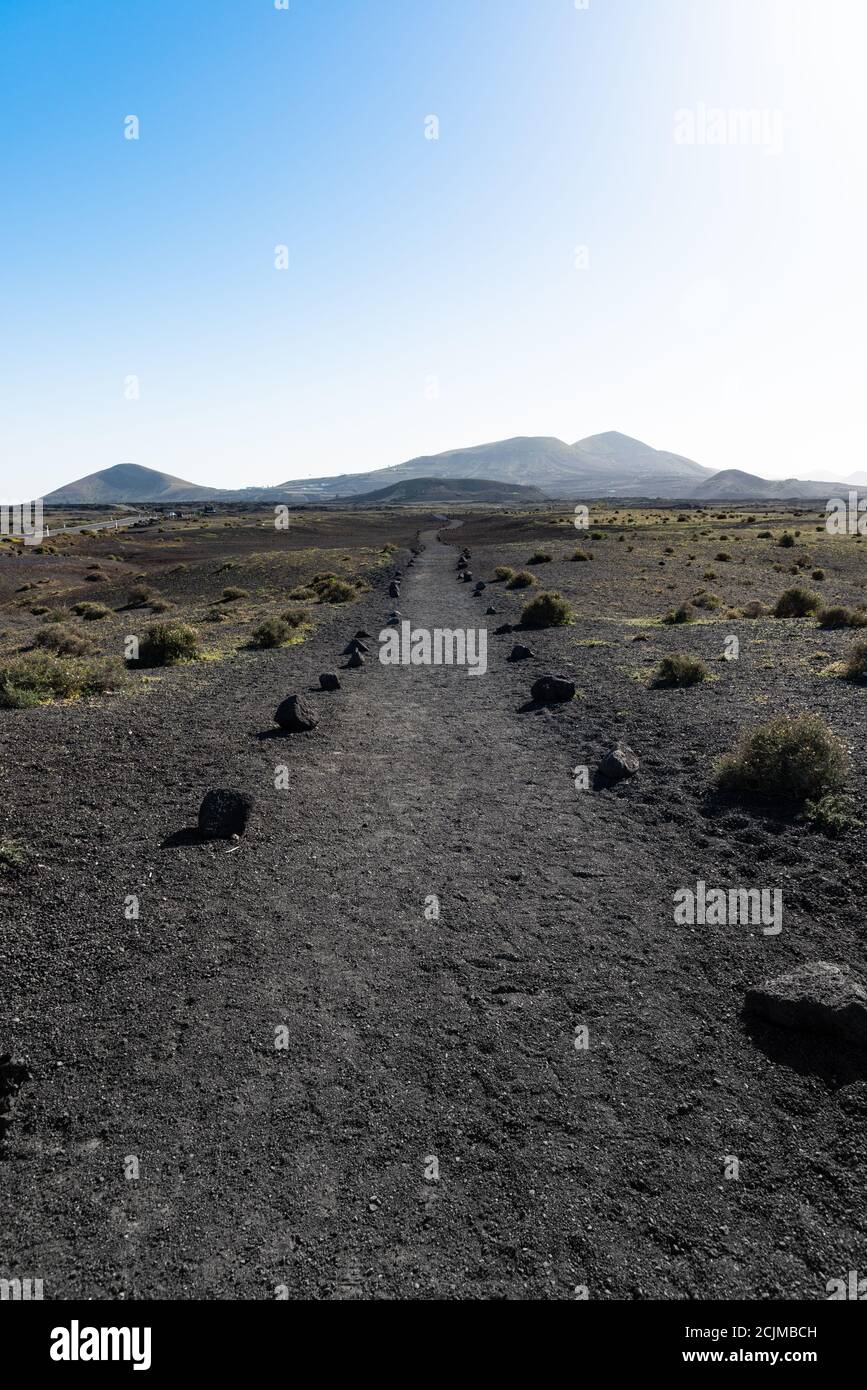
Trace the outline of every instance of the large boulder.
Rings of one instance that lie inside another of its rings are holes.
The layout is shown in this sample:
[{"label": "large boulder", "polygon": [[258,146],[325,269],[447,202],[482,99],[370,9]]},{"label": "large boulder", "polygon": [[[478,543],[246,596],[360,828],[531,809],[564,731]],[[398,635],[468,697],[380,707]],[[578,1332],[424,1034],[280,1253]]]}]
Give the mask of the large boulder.
[{"label": "large boulder", "polygon": [[336,673],[322,673],[319,678],[320,684],[320,688],[325,691],[335,691],[341,689],[341,683],[339,677]]},{"label": "large boulder", "polygon": [[313,706],[300,695],[292,695],[282,702],[274,714],[274,721],[282,729],[287,732],[305,732],[313,730],[319,724],[319,715]]},{"label": "large boulder", "polygon": [[253,805],[253,799],[249,794],[231,789],[215,789],[207,792],[201,804],[198,814],[198,830],[204,838],[227,839],[244,834],[248,824]]},{"label": "large boulder", "polygon": [[747,991],[745,1005],[747,1012],[784,1028],[834,1036],[862,1048],[867,1048],[867,990],[864,983],[847,965],[825,962],[810,962]]},{"label": "large boulder", "polygon": [[545,676],[535,682],[531,689],[532,699],[538,703],[563,703],[571,701],[577,692],[574,682],[565,677]]},{"label": "large boulder", "polygon": [[599,774],[608,781],[616,782],[633,776],[638,772],[640,765],[639,759],[631,749],[618,744],[604,756],[599,766]]}]

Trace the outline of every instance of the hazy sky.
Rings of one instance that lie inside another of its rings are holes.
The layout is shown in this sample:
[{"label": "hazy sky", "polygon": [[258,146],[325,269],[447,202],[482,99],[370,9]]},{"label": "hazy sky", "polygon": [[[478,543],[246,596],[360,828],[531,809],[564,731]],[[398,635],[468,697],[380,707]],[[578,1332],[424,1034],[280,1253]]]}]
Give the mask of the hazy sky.
[{"label": "hazy sky", "polygon": [[[578,437],[615,428],[709,464],[780,476],[864,469],[863,432],[867,155],[866,4],[853,0],[590,0],[335,0],[152,0],[0,0],[0,118],[2,318],[0,345],[0,496],[27,496],[126,460],[213,485],[241,486],[394,464],[408,457],[523,433]],[[288,245],[289,269],[275,269],[275,246]],[[139,140],[125,139],[125,117],[139,118]]]}]

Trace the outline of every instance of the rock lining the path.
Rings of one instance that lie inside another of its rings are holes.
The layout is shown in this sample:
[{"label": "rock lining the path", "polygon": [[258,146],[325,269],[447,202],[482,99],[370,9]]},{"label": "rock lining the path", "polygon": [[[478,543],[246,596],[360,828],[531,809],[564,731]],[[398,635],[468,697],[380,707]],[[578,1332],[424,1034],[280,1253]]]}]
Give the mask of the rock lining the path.
[{"label": "rock lining the path", "polygon": [[311,704],[300,695],[295,694],[288,697],[279,706],[274,715],[274,721],[282,729],[287,732],[307,732],[316,728],[319,722],[319,714]]},{"label": "rock lining the path", "polygon": [[211,789],[205,795],[198,811],[198,830],[203,837],[211,839],[230,839],[234,836],[240,836],[245,833],[253,806],[253,798],[247,793],[232,789]]}]

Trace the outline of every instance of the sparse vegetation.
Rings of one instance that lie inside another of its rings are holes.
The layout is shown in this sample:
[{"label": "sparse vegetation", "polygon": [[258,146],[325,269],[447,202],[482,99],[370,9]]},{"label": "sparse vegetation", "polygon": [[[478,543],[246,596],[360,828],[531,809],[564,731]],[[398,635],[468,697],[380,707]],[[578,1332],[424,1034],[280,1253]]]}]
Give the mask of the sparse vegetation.
[{"label": "sparse vegetation", "polygon": [[179,623],[160,623],[150,627],[140,644],[138,665],[149,668],[166,666],[197,659],[200,655],[199,636],[195,628],[187,624]]},{"label": "sparse vegetation", "polygon": [[104,659],[84,661],[69,657],[64,658],[47,651],[34,651],[0,664],[0,708],[13,709],[26,708],[53,701],[75,699],[85,695],[97,694],[118,688],[124,683],[124,672],[119,662]]},{"label": "sparse vegetation", "polygon": [[844,745],[818,714],[779,715],[767,723],[743,734],[736,748],[716,763],[716,780],[721,790],[746,795],[802,804],[808,801],[819,801],[826,793],[838,790],[845,780],[848,762]]},{"label": "sparse vegetation", "polygon": [[494,573],[496,581],[508,581],[514,576],[515,570],[511,567],[502,565],[496,567]]},{"label": "sparse vegetation", "polygon": [[543,591],[536,595],[524,608],[521,615],[521,625],[526,628],[541,629],[566,625],[572,621],[573,615],[571,607],[559,592]]},{"label": "sparse vegetation", "polygon": [[847,654],[844,666],[844,677],[853,681],[867,681],[867,641],[861,640],[852,647]]},{"label": "sparse vegetation", "polygon": [[292,630],[286,622],[277,617],[269,617],[257,626],[251,634],[251,645],[260,648],[275,648],[281,646],[289,640],[292,634]]},{"label": "sparse vegetation", "polygon": [[799,618],[808,616],[815,612],[821,605],[821,599],[818,594],[801,586],[792,586],[783,593],[777,601],[773,612],[776,618]]},{"label": "sparse vegetation", "polygon": [[523,570],[515,573],[505,586],[511,590],[523,589],[534,585],[536,582],[535,576],[527,570]]},{"label": "sparse vegetation", "polygon": [[659,664],[653,680],[655,686],[668,688],[686,688],[704,682],[710,674],[703,661],[687,654],[677,653],[663,658]]},{"label": "sparse vegetation", "polygon": [[34,636],[34,646],[53,652],[58,655],[82,657],[92,650],[92,644],[83,636],[71,630],[53,624],[40,629]]},{"label": "sparse vegetation", "polygon": [[687,601],[682,604],[676,609],[672,610],[663,618],[663,622],[670,625],[676,625],[689,623],[694,621],[696,617],[695,610],[692,603]]},{"label": "sparse vegetation", "polygon": [[574,551],[570,557],[570,560],[574,562],[585,562],[589,561],[589,555],[583,550],[579,548]]},{"label": "sparse vegetation", "polygon": [[535,552],[527,562],[528,565],[538,565],[552,562],[552,556],[545,552]]},{"label": "sparse vegetation", "polygon": [[89,601],[79,601],[73,605],[73,612],[77,615],[88,621],[100,620],[108,616],[110,611],[106,606],[100,603]]},{"label": "sparse vegetation", "polygon": [[818,617],[818,625],[823,629],[846,628],[858,628],[867,626],[867,610],[862,609],[856,610],[850,609],[844,606],[831,606],[820,610]]}]

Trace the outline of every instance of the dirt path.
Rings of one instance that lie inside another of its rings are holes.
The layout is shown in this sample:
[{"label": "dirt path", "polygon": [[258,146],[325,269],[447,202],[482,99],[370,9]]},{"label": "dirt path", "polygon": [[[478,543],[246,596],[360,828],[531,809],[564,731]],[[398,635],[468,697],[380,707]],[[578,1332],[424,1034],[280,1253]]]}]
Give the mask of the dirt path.
[{"label": "dirt path", "polygon": [[[364,670],[344,672],[341,693],[313,695],[323,719],[314,735],[260,739],[282,694],[313,683],[359,624],[376,636],[391,604],[380,595],[330,617],[311,644],[168,679],[159,693],[97,713],[23,712],[42,740],[25,771],[43,778],[24,811],[49,866],[18,912],[2,1026],[35,1064],[1,1173],[5,1188],[0,1246],[13,1273],[44,1277],[47,1296],[269,1298],[283,1285],[291,1297],[571,1297],[584,1285],[593,1297],[765,1296],[776,1287],[811,1297],[803,1251],[786,1249],[794,1218],[785,1191],[757,1194],[722,1180],[723,1156],[793,1143],[791,1123],[765,1133],[763,1099],[730,1075],[733,1047],[760,1072],[729,1008],[710,1037],[701,991],[719,990],[729,968],[723,951],[674,928],[661,862],[683,849],[677,826],[654,826],[619,798],[577,794],[570,771],[602,737],[610,713],[594,705],[522,714],[533,671],[505,663],[510,640],[491,638],[485,678],[458,668],[381,666],[373,649]],[[427,535],[425,553],[403,581],[402,613],[417,627],[481,626],[486,603],[455,582],[455,549]],[[243,785],[258,797],[254,822],[239,851],[191,843],[161,848],[211,785]],[[74,763],[77,810],[73,821],[52,822],[58,756]],[[761,1200],[767,1251],[756,1261],[755,1201]],[[127,895],[140,897],[140,920],[124,919]],[[590,1050],[575,1049],[576,1028],[589,1026]],[[277,766],[288,767],[289,791],[273,786]],[[751,968],[761,972],[765,942],[757,940]]]}]

